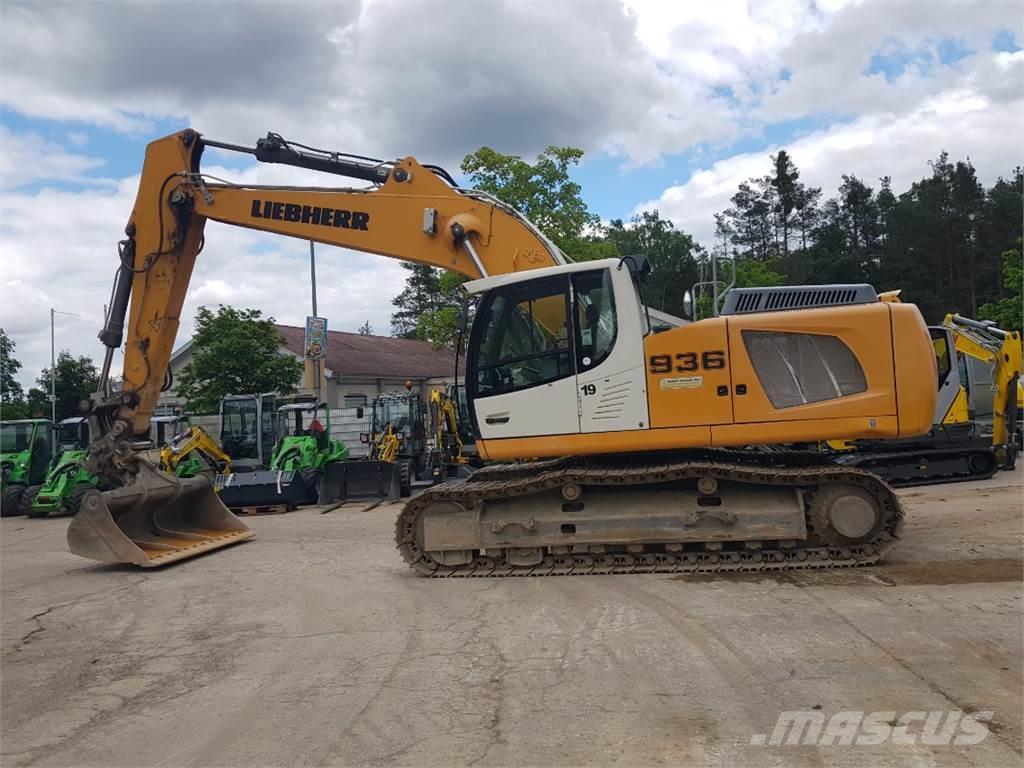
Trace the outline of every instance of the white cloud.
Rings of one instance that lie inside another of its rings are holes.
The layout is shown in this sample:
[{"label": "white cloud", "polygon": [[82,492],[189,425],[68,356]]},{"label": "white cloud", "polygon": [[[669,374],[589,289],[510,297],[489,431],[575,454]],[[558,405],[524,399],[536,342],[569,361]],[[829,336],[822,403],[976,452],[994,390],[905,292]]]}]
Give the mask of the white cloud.
[{"label": "white cloud", "polygon": [[[50,358],[49,307],[80,316],[56,316],[56,347],[91,356],[98,364],[105,350],[96,338],[117,264],[116,243],[130,214],[139,179],[132,176],[105,190],[6,192],[0,200],[0,324],[17,344],[16,356],[24,366],[18,378],[29,387]],[[191,336],[196,308],[221,303],[257,308],[285,324],[302,325],[310,309],[309,254],[307,243],[208,221],[206,229],[207,243],[198,260],[182,314],[178,344]],[[367,319],[380,335],[390,332],[391,299],[403,289],[404,271],[397,262],[340,248],[317,246],[318,308],[333,329],[354,331]],[[271,183],[309,183],[309,176],[282,166],[239,171],[211,166],[210,173],[245,181]],[[115,371],[120,369],[121,353],[115,355]]]},{"label": "white cloud", "polygon": [[31,133],[17,135],[0,124],[0,190],[24,186],[38,182],[68,181],[101,183],[105,181],[89,174],[99,169],[105,164],[104,159],[66,152],[63,146]]},{"label": "white cloud", "polygon": [[[481,144],[528,156],[551,144],[568,144],[625,158],[627,165],[655,163],[676,152],[706,153],[742,137],[751,142],[778,122],[831,113],[845,116],[787,144],[807,183],[833,193],[843,173],[855,173],[870,183],[889,173],[897,190],[927,172],[926,162],[944,147],[956,158],[969,155],[986,182],[1019,163],[1024,53],[990,53],[992,36],[1001,29],[1024,38],[1024,17],[1016,0],[839,0],[699,3],[652,0],[561,2],[394,0],[330,3],[24,3],[0,2],[0,103],[21,115],[61,121],[66,143],[0,128],[0,322],[16,340],[27,384],[49,360],[48,307],[82,315],[58,320],[58,344],[99,357],[103,350],[95,339],[116,262],[115,247],[134,200],[138,178],[104,179],[103,160],[81,125],[148,137],[157,118],[179,119],[216,138],[248,144],[270,129],[312,145],[387,157],[415,153],[421,160],[451,164]],[[198,304],[224,301],[261,308],[284,322],[300,324],[309,305],[306,244],[212,223],[184,309],[183,339]],[[389,331],[390,299],[400,291],[405,272],[394,261],[324,247],[318,261],[320,305],[334,328],[354,329],[368,319],[379,333]],[[714,220],[742,179],[766,173],[772,146],[714,162],[639,207],[656,207],[707,243]],[[864,74],[875,51],[925,51],[936,57],[940,41],[950,39],[975,52],[950,67],[910,67],[898,77]],[[323,184],[323,177],[281,166],[204,169],[244,183]],[[72,181],[77,192],[38,187]],[[211,151],[206,162],[237,163]]]},{"label": "white cloud", "polygon": [[836,193],[843,174],[854,174],[877,189],[880,176],[891,175],[894,191],[899,192],[929,173],[927,162],[934,159],[942,148],[948,151],[953,159],[970,158],[983,182],[991,184],[999,175],[1007,176],[1024,159],[1018,130],[1006,128],[1018,124],[1024,107],[1024,97],[1011,101],[994,101],[976,91],[958,88],[931,98],[907,115],[870,115],[812,133],[782,147],[769,146],[759,151],[732,156],[694,173],[686,183],[666,188],[659,197],[638,205],[636,211],[656,209],[707,246],[712,244],[714,225],[713,214],[726,209],[740,182],[769,173],[769,155],[784,147],[792,157],[806,185],[821,187],[826,196]]}]

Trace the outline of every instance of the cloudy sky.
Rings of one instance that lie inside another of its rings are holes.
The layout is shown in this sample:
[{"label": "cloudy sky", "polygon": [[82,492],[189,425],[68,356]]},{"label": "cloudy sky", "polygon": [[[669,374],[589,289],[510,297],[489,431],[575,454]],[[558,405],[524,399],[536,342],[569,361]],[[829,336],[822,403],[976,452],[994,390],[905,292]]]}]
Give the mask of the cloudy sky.
[{"label": "cloudy sky", "polygon": [[[99,359],[103,351],[95,337],[116,264],[116,243],[131,212],[145,142],[188,126],[221,140],[250,144],[270,130],[309,145],[388,158],[409,155],[456,169],[462,156],[482,145],[530,157],[551,144],[581,146],[588,154],[576,174],[590,208],[607,220],[654,207],[706,243],[714,220],[742,179],[767,172],[769,153],[789,149],[806,180],[832,194],[845,172],[873,182],[887,173],[898,191],[927,172],[927,162],[945,148],[956,159],[969,156],[986,184],[1024,161],[1024,17],[1019,0],[959,2],[948,0],[815,0],[680,2],[662,0],[355,0],[324,4],[252,2],[4,2],[0,2],[0,323],[15,340],[26,386],[49,361],[49,307],[79,316],[57,316],[57,345]],[[280,321],[300,325],[309,309],[307,245],[211,223],[187,300],[181,337],[190,332],[196,306],[223,303],[260,308]],[[403,272],[396,261],[321,247],[318,260],[319,307],[334,329],[354,330],[368,319],[379,334],[389,332],[390,299],[402,289]],[[207,170],[220,176],[263,183],[317,183],[315,177],[209,152]]]}]

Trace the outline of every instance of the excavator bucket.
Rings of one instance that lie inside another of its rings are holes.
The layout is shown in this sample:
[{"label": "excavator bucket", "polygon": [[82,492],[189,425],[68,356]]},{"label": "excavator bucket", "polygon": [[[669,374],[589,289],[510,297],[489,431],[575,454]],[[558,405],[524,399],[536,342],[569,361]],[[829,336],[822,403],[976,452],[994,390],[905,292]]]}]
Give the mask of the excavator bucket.
[{"label": "excavator bucket", "polygon": [[401,471],[398,463],[369,460],[357,460],[345,462],[332,462],[326,466],[321,481],[318,503],[322,505],[353,499],[377,498],[398,499],[401,495]]},{"label": "excavator bucket", "polygon": [[227,509],[204,475],[184,480],[155,471],[142,471],[133,485],[105,492],[91,490],[84,495],[79,512],[72,520],[66,533],[70,552],[86,558],[113,563],[128,563],[143,567],[157,567],[239,542],[252,537],[254,533]]}]

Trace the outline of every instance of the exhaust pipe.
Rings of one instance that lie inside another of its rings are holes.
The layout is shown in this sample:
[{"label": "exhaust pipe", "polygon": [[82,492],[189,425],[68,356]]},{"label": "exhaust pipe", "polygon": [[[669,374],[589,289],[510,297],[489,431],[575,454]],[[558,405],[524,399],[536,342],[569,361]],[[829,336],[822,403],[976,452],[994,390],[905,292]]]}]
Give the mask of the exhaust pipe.
[{"label": "exhaust pipe", "polygon": [[144,465],[133,484],[107,492],[92,490],[85,494],[78,514],[72,519],[67,532],[69,551],[82,557],[109,563],[128,563],[143,567],[156,567],[198,555],[251,538],[254,533],[224,505],[205,476],[183,479],[175,478]]}]

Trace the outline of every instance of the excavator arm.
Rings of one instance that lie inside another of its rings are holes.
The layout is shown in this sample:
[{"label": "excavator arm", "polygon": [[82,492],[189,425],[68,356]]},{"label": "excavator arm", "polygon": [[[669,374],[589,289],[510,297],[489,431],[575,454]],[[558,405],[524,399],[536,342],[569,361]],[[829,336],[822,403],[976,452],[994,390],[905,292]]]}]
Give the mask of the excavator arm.
[{"label": "excavator arm", "polygon": [[[455,464],[468,463],[463,454],[463,443],[458,428],[455,408],[452,400],[444,390],[436,389],[431,391],[430,408],[433,418],[432,427],[436,446],[442,451],[443,460]],[[450,436],[451,444],[446,446],[446,435]]]},{"label": "excavator arm", "polygon": [[1013,439],[1018,428],[1017,417],[1018,384],[1022,368],[1022,346],[1020,333],[1016,331],[1006,331],[998,328],[990,321],[978,321],[955,314],[948,314],[941,325],[952,332],[956,351],[967,356],[980,360],[992,366],[993,428],[993,446],[1001,466],[1012,466],[1010,453],[1017,449]]}]

